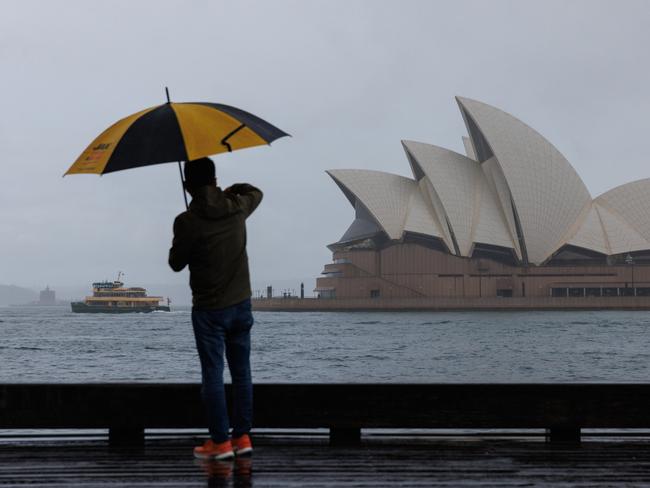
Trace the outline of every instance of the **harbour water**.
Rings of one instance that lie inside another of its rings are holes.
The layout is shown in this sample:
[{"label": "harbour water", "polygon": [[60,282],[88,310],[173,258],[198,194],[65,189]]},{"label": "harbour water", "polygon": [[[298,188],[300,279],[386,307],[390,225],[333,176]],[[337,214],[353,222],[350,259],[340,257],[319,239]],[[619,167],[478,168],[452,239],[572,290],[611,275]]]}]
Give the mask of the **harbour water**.
[{"label": "harbour water", "polygon": [[[255,382],[647,382],[650,377],[650,313],[627,311],[517,312],[310,313],[256,312],[253,333],[253,368]],[[73,314],[68,307],[0,307],[0,382],[199,382],[200,378],[191,325],[189,308],[146,314]]]}]

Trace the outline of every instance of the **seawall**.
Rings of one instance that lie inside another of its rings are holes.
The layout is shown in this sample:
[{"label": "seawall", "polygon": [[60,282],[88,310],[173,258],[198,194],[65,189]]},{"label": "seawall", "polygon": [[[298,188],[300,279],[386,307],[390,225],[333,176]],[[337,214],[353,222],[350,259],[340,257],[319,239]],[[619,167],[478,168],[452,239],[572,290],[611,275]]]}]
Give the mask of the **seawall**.
[{"label": "seawall", "polygon": [[517,310],[650,310],[650,297],[643,297],[517,297],[459,298],[442,297],[432,298],[408,298],[386,299],[377,298],[359,299],[276,298],[266,299],[253,299],[253,309],[257,311],[428,311],[492,310],[496,311]]}]

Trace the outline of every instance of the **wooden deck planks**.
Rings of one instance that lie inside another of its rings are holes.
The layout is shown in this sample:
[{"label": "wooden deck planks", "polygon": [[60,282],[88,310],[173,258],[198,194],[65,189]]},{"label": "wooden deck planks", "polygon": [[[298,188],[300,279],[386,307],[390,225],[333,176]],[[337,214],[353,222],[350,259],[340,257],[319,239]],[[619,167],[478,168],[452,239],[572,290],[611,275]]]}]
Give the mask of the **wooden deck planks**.
[{"label": "wooden deck planks", "polygon": [[420,439],[416,441],[365,440],[359,448],[332,448],[322,440],[294,442],[261,437],[257,440],[255,456],[251,460],[237,463],[202,463],[191,458],[191,449],[196,440],[186,438],[170,440],[149,440],[143,449],[110,449],[105,441],[68,441],[0,443],[0,487],[73,487],[226,486],[313,487],[438,486],[442,487],[461,486],[609,486],[620,484],[627,486],[647,486],[650,482],[650,441],[611,441],[585,442],[579,447],[553,447],[540,440],[470,440]]}]

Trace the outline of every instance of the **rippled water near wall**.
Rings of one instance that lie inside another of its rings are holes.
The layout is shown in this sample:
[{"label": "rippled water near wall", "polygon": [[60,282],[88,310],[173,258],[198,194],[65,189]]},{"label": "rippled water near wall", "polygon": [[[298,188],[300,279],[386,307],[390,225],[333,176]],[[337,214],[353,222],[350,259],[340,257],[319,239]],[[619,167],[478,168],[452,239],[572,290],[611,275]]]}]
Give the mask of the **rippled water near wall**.
[{"label": "rippled water near wall", "polygon": [[[573,312],[392,312],[312,313],[256,312],[253,333],[253,356],[254,382],[611,382],[617,381],[645,382],[650,380],[650,313],[641,311]],[[143,381],[199,382],[200,376],[188,308],[165,313],[111,315],[71,313],[67,307],[0,307],[0,382],[72,382]]]}]

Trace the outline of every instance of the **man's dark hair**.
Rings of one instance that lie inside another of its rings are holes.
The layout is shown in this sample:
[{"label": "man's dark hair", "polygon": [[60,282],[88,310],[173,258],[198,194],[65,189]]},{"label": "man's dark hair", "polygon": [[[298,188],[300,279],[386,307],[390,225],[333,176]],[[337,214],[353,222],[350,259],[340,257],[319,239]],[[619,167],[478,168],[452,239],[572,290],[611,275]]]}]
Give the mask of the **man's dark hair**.
[{"label": "man's dark hair", "polygon": [[187,186],[191,188],[197,188],[203,186],[209,185],[214,183],[216,176],[214,162],[209,158],[206,157],[194,160],[185,163],[184,170],[185,181]]}]

